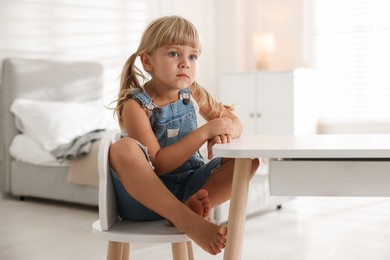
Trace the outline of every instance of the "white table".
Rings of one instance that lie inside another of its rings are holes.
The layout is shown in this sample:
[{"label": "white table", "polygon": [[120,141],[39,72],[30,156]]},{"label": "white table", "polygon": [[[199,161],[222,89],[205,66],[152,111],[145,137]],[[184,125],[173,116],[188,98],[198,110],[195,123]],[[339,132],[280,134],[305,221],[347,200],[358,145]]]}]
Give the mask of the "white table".
[{"label": "white table", "polygon": [[390,196],[390,135],[320,135],[304,136],[282,135],[249,135],[234,139],[230,144],[220,144],[213,147],[214,156],[221,157],[236,158],[233,180],[228,225],[227,243],[224,253],[224,260],[241,260],[241,254],[250,174],[251,158],[262,158],[269,159],[269,174],[271,195],[302,196]]}]

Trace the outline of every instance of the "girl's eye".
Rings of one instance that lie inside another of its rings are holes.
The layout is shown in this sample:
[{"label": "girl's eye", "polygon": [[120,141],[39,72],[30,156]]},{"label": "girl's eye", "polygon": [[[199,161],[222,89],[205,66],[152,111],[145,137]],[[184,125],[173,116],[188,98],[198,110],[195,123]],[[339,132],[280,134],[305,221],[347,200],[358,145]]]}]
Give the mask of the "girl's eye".
[{"label": "girl's eye", "polygon": [[174,51],[172,51],[168,53],[169,56],[174,57],[178,57],[178,53]]},{"label": "girl's eye", "polygon": [[191,55],[190,54],[189,59],[194,61],[198,60],[198,56],[196,55]]}]

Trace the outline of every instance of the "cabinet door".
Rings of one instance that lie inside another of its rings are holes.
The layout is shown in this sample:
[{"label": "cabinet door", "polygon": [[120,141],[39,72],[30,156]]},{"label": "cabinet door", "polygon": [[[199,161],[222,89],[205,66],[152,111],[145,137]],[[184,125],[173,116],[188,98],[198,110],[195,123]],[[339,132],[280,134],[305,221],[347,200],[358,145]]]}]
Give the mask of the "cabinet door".
[{"label": "cabinet door", "polygon": [[258,92],[257,101],[258,120],[257,131],[258,134],[293,134],[293,72],[270,72],[268,73],[259,73],[257,79],[257,88]]},{"label": "cabinet door", "polygon": [[235,109],[234,112],[241,120],[243,124],[244,128],[243,134],[256,134],[256,129],[257,125],[256,120],[256,102],[254,102],[255,97],[256,93],[256,74],[243,74],[227,74],[222,77],[221,83],[222,103],[229,105],[233,105]]}]

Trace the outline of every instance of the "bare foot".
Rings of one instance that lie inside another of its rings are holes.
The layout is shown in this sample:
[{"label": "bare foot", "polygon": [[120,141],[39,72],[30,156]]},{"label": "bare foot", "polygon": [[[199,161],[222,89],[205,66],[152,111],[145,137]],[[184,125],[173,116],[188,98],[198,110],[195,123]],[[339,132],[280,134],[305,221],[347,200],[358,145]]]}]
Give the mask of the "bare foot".
[{"label": "bare foot", "polygon": [[[207,219],[209,215],[210,208],[210,204],[208,196],[208,193],[206,189],[201,189],[187,199],[184,203],[186,206],[198,215],[205,219]],[[172,222],[168,220],[169,223],[174,226]]]},{"label": "bare foot", "polygon": [[188,198],[185,204],[192,210],[200,216],[206,219],[209,215],[210,207],[210,203],[207,190],[205,189],[201,189],[198,191],[190,197]]},{"label": "bare foot", "polygon": [[190,221],[186,221],[187,224],[180,228],[185,233],[197,244],[203,249],[210,254],[215,255],[221,252],[225,247],[226,242],[227,226],[219,226],[209,222],[206,220],[196,215],[189,220]]}]

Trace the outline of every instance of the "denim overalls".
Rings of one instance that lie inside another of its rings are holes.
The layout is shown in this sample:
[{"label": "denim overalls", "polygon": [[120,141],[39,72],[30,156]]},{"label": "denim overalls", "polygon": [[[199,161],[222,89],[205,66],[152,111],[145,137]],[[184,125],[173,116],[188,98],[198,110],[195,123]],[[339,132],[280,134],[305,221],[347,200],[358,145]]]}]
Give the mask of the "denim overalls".
[{"label": "denim overalls", "polygon": [[[150,123],[161,148],[168,146],[175,143],[197,129],[197,112],[189,88],[186,88],[179,91],[179,100],[160,108],[155,105],[150,97],[143,91],[136,92],[132,97],[148,110]],[[184,201],[199,190],[204,184],[213,171],[221,165],[221,158],[216,158],[205,164],[202,155],[197,151],[180,166],[173,171],[159,177],[164,184],[179,200]],[[148,209],[141,204],[129,195],[124,188],[117,173],[111,168],[114,186],[116,192],[119,212],[122,218],[133,220],[152,220],[161,218],[162,217]],[[150,161],[147,153],[147,149],[140,143],[140,148],[144,151],[146,158]],[[144,191],[148,193],[154,191]]]}]

